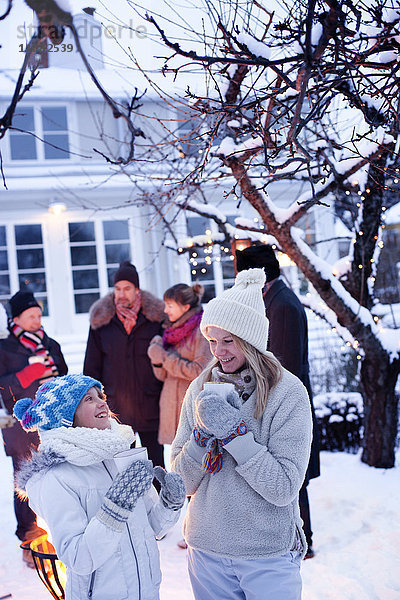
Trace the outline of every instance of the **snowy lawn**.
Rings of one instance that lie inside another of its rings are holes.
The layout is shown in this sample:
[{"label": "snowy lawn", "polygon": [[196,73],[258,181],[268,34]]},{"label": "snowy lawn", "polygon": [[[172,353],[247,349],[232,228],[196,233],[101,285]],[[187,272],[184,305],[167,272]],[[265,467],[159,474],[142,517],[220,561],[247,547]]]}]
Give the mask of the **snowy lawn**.
[{"label": "snowy lawn", "polygon": [[[400,600],[400,468],[385,471],[369,468],[360,462],[359,456],[340,453],[322,452],[321,457],[323,476],[310,482],[309,489],[316,554],[315,558],[304,562],[302,567],[303,583],[303,600]],[[0,597],[12,592],[12,600],[47,600],[51,598],[35,572],[23,565],[17,539],[14,535],[15,523],[12,505],[12,479],[11,460],[6,457],[1,446],[0,453],[0,527],[1,531],[0,556]],[[160,600],[193,600],[186,570],[186,551],[180,550],[176,545],[181,536],[181,527],[179,523],[159,544],[163,574]]]}]

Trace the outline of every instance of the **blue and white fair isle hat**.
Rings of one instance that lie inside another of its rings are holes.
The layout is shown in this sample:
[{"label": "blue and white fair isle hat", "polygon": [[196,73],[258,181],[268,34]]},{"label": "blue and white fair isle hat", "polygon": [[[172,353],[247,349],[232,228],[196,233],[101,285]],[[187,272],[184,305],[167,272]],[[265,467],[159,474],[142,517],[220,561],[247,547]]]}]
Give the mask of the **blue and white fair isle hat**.
[{"label": "blue and white fair isle hat", "polygon": [[75,412],[82,398],[91,387],[96,387],[103,392],[103,387],[101,383],[95,379],[81,374],[71,374],[60,377],[57,377],[42,384],[38,389],[34,399],[28,398],[22,398],[15,403],[13,414],[21,423],[22,427],[26,430],[48,430],[60,427],[72,427]]}]

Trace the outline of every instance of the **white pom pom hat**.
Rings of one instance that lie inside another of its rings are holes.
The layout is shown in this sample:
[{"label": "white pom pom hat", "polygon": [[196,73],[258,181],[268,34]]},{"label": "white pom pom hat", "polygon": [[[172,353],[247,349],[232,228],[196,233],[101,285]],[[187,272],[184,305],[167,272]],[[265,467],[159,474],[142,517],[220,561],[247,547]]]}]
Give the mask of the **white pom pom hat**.
[{"label": "white pom pom hat", "polygon": [[226,290],[208,303],[205,307],[200,326],[202,334],[207,337],[207,327],[214,326],[221,328],[248,342],[263,354],[267,351],[269,321],[266,316],[262,293],[266,278],[264,269],[252,268],[238,273],[233,287]]}]

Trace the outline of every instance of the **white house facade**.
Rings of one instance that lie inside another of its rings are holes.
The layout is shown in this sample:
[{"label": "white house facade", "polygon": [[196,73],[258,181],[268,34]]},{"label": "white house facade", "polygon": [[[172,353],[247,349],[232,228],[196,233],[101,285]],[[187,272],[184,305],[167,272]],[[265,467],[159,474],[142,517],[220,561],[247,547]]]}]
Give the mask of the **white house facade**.
[{"label": "white house facade", "polygon": [[[137,189],[132,182],[135,176],[135,164],[124,172],[106,162],[102,154],[117,156],[126,152],[126,134],[121,120],[115,119],[74,51],[67,50],[74,41],[66,37],[64,50],[48,53],[48,67],[41,70],[32,88],[18,105],[11,129],[0,142],[4,180],[0,192],[0,301],[4,303],[20,288],[29,288],[43,304],[45,329],[53,336],[72,344],[80,358],[88,329],[88,312],[91,304],[112,289],[112,275],[122,260],[129,259],[138,267],[141,287],[161,297],[165,289],[176,283],[199,280],[206,286],[206,300],[233,283],[232,249],[219,246],[179,255],[164,245],[159,223],[151,207],[135,203]],[[99,30],[99,35],[84,35],[87,52],[105,89],[114,98],[124,100],[132,93],[136,83],[114,69],[107,69],[102,62],[101,28],[92,16],[79,14],[77,23],[91,31]],[[15,48],[14,63],[0,71],[0,109],[2,115],[9,104],[18,74],[16,65],[23,60],[20,48],[26,42],[20,36],[21,14],[16,11],[0,27],[17,34],[9,43]],[[177,219],[175,235],[182,238],[211,232],[216,225],[206,219],[194,215]],[[306,234],[318,239],[331,237],[333,218],[326,210],[324,214],[315,212],[306,228]],[[210,189],[210,195],[232,222],[239,213],[233,202],[223,201],[222,189]],[[285,207],[294,198],[289,187],[275,187],[270,194]],[[161,112],[150,93],[143,98],[141,112]],[[240,215],[253,219],[252,209],[241,206]],[[335,247],[321,246],[321,253],[335,255]],[[289,265],[285,270],[291,278],[294,269]],[[27,23],[33,17],[27,12]],[[76,358],[76,371],[81,366]]]}]

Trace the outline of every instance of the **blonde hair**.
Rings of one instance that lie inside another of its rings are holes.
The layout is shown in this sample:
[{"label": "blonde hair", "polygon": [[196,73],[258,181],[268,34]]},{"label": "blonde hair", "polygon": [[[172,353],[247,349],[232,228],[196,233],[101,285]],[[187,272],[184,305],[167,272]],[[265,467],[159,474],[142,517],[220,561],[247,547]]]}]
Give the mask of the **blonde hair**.
[{"label": "blonde hair", "polygon": [[[244,354],[248,368],[253,372],[256,380],[256,407],[254,415],[255,418],[260,418],[264,412],[270,392],[282,378],[283,372],[281,364],[271,352],[262,353],[248,342],[239,338],[231,333],[234,343]],[[201,388],[205,382],[210,381],[213,368],[219,364],[219,360],[214,357],[205,368],[198,378]]]}]

